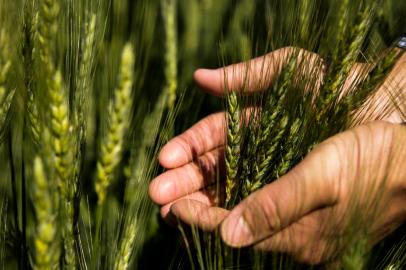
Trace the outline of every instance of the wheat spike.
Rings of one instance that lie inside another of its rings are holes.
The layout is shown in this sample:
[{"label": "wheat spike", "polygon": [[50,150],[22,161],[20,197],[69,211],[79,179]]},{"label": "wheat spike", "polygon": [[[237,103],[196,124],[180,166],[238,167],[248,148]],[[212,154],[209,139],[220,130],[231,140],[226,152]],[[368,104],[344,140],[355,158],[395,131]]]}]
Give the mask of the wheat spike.
[{"label": "wheat spike", "polygon": [[164,20],[164,24],[166,37],[165,46],[165,73],[166,83],[165,90],[168,94],[168,107],[173,108],[177,95],[178,82],[177,53],[177,22],[176,24],[177,16],[177,0],[162,0],[162,8]]},{"label": "wheat spike", "polygon": [[47,178],[41,158],[36,157],[34,161],[34,171],[33,194],[33,203],[36,219],[36,227],[34,235],[34,269],[39,270],[55,269],[58,263],[58,258],[57,249],[53,248],[57,242],[57,229],[55,225],[57,216],[55,206],[52,197],[52,191]]},{"label": "wheat spike", "polygon": [[129,269],[131,256],[133,248],[135,244],[137,229],[137,223],[134,219],[127,225],[124,236],[122,241],[117,255],[114,269],[117,270],[125,270]]},{"label": "wheat spike", "polygon": [[261,115],[259,127],[255,140],[256,152],[257,157],[255,160],[254,170],[250,180],[246,181],[243,195],[246,196],[253,192],[264,184],[263,180],[270,168],[270,163],[285,132],[289,119],[284,108],[288,91],[294,77],[296,66],[296,60],[292,58],[282,72],[281,77],[275,84],[275,92],[269,93]]},{"label": "wheat spike", "polygon": [[5,123],[7,116],[9,110],[14,96],[15,90],[8,92],[6,86],[6,82],[11,65],[10,57],[9,38],[7,34],[4,29],[0,29],[0,129],[2,129]]},{"label": "wheat spike", "polygon": [[348,0],[343,0],[340,6],[339,15],[339,19],[337,25],[336,43],[337,45],[334,49],[332,58],[335,60],[338,60],[340,51],[344,49],[345,44],[346,40],[346,36],[348,21],[349,5],[350,1]]},{"label": "wheat spike", "polygon": [[4,125],[6,121],[7,117],[9,111],[14,97],[15,91],[16,90],[13,90],[8,93],[0,106],[0,129],[3,128]]},{"label": "wheat spike", "polygon": [[68,111],[67,100],[60,71],[57,71],[52,80],[48,84],[50,87],[49,92],[51,111],[51,120],[52,142],[54,157],[54,166],[57,174],[58,184],[62,200],[60,214],[63,221],[63,235],[65,255],[65,267],[69,269],[74,269],[75,265],[75,249],[73,229],[73,221],[74,215],[73,204],[77,184],[73,180],[74,166],[71,135],[72,127],[69,120]]},{"label": "wheat spike", "polygon": [[57,16],[58,18],[60,8],[58,2],[55,0],[41,0],[40,5],[40,10],[38,20],[37,38],[40,46],[39,47],[40,58],[44,66],[45,71],[47,76],[52,76],[54,70],[53,53],[53,44],[58,27],[57,22]]},{"label": "wheat spike", "polygon": [[278,124],[274,138],[273,137],[272,142],[267,148],[265,153],[259,155],[259,163],[257,160],[257,164],[255,168],[255,173],[252,181],[247,181],[243,190],[244,193],[243,196],[246,197],[258,189],[265,184],[263,179],[266,177],[266,173],[269,171],[272,159],[273,159],[277,149],[285,133],[289,118],[285,115]]},{"label": "wheat spike", "polygon": [[75,188],[70,181],[72,174],[71,168],[72,162],[70,132],[71,134],[71,125],[69,120],[68,111],[67,100],[63,85],[61,71],[57,71],[54,76],[52,81],[50,83],[49,96],[50,96],[52,136],[53,142],[53,150],[55,154],[55,168],[58,175],[60,188],[62,197],[70,200],[74,194]]},{"label": "wheat spike", "polygon": [[86,117],[88,110],[86,107],[85,99],[90,95],[91,81],[92,62],[94,58],[95,50],[94,50],[96,27],[96,16],[97,15],[93,14],[90,19],[86,26],[85,36],[82,45],[83,50],[80,67],[79,69],[78,82],[77,106],[78,121],[79,129],[79,144],[80,146],[86,136]]},{"label": "wheat spike", "polygon": [[39,119],[39,114],[37,105],[35,101],[35,96],[33,82],[34,78],[34,46],[36,39],[35,30],[37,26],[38,20],[38,16],[34,16],[33,12],[34,8],[34,0],[30,0],[25,2],[24,9],[24,42],[22,50],[23,59],[24,67],[24,80],[28,98],[27,99],[27,124],[29,132],[33,141],[36,146],[39,146],[42,127],[42,123]]},{"label": "wheat spike", "polygon": [[130,116],[130,112],[132,105],[132,101],[131,92],[133,84],[133,79],[134,57],[132,45],[128,44],[124,48],[122,54],[118,86],[115,90],[114,101],[111,106],[111,120],[108,127],[106,136],[103,140],[101,147],[101,155],[97,164],[97,176],[95,185],[95,189],[98,196],[99,205],[103,204],[106,196],[106,188],[110,185],[113,172],[120,160],[120,156],[122,149],[125,134],[129,124]]},{"label": "wheat spike", "polygon": [[292,165],[292,160],[294,157],[296,153],[296,149],[297,149],[296,143],[298,140],[298,133],[300,129],[302,122],[303,121],[299,118],[295,120],[290,128],[289,134],[286,143],[285,141],[285,146],[288,150],[283,154],[282,160],[275,171],[276,173],[275,177],[279,178],[281,176],[285,174]]},{"label": "wheat spike", "polygon": [[241,116],[239,103],[237,94],[234,92],[229,93],[227,98],[228,110],[227,114],[228,126],[227,136],[226,157],[226,206],[230,203],[232,198],[232,194],[237,184],[237,178],[240,149],[241,138],[240,129],[240,118]]},{"label": "wheat spike", "polygon": [[343,54],[337,65],[333,65],[332,72],[332,78],[328,78],[327,81],[323,87],[321,94],[322,94],[321,100],[322,104],[320,109],[320,113],[317,115],[317,119],[320,120],[322,115],[332,106],[334,100],[336,99],[340,92],[339,90],[343,85],[351,69],[356,62],[358,55],[363,44],[367,33],[370,27],[373,17],[373,13],[375,9],[376,4],[371,4],[373,5],[365,7],[363,11],[360,15],[360,22],[356,25],[352,31],[351,39],[348,47],[342,50]]}]

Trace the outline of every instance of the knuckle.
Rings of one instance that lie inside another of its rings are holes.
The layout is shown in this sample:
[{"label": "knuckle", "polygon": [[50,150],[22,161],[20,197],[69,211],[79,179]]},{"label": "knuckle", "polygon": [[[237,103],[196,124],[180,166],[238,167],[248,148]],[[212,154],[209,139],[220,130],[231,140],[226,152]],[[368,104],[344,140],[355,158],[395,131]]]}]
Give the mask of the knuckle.
[{"label": "knuckle", "polygon": [[277,206],[270,193],[258,193],[259,196],[256,197],[248,204],[249,214],[246,218],[247,222],[250,226],[252,231],[255,231],[256,228],[260,228],[264,232],[259,232],[268,234],[271,232],[280,231],[282,227],[280,214],[277,209]]},{"label": "knuckle", "polygon": [[326,250],[324,241],[320,241],[316,243],[309,244],[295,253],[294,252],[293,256],[297,261],[311,265],[319,265],[325,262],[328,258],[328,254],[326,254]]}]

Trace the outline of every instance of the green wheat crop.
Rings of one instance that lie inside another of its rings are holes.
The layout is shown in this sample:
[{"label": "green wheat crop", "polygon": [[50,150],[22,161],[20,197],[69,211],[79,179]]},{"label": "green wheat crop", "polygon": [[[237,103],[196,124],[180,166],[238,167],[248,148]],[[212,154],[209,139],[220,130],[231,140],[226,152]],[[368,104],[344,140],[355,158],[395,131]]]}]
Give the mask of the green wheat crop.
[{"label": "green wheat crop", "polygon": [[[183,132],[199,119],[215,111],[225,110],[225,142],[221,165],[216,174],[218,182],[200,191],[213,197],[216,206],[231,209],[243,199],[284,175],[325,139],[365,121],[380,119],[398,109],[405,122],[405,94],[383,83],[404,52],[396,47],[395,41],[404,29],[405,1],[342,0],[220,0],[14,0],[0,0],[0,269],[314,269],[297,262],[285,254],[264,253],[251,249],[233,249],[223,244],[219,231],[208,233],[179,222],[179,230],[164,223],[168,220],[176,224],[176,219],[170,214],[163,220],[160,216],[160,206],[154,205],[148,195],[150,180],[165,172],[158,163],[159,151],[169,139]],[[348,228],[341,239],[345,250],[333,265],[340,269],[403,269],[406,264],[404,231],[372,247],[368,241],[368,228],[361,230],[375,216],[380,202],[376,200],[368,210],[361,213],[355,203],[348,208]],[[211,68],[243,61],[277,50],[284,55],[267,66],[265,56],[259,74],[251,72],[256,69],[246,64],[247,72],[235,71],[243,85],[235,91],[224,72],[224,99],[212,97],[197,89],[193,81],[193,72],[198,68]],[[373,100],[383,94],[388,101],[369,115]],[[258,81],[264,91],[251,94],[250,87]],[[349,81],[355,66],[359,68],[355,80]],[[301,48],[318,54],[306,54]],[[199,165],[199,156],[191,162]],[[354,186],[354,195],[362,189]]]}]

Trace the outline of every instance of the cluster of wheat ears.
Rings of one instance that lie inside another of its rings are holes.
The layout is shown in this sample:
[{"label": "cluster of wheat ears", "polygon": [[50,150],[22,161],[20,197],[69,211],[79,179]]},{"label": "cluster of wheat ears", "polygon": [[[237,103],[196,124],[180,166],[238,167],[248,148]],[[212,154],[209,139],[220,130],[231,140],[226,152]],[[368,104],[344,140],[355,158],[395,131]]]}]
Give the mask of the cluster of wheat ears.
[{"label": "cluster of wheat ears", "polygon": [[[314,1],[276,0],[261,1],[165,0],[144,1],[106,0],[24,0],[16,1],[0,0],[0,142],[1,146],[0,185],[0,268],[43,269],[149,269],[142,259],[147,241],[163,236],[157,221],[157,207],[150,202],[147,191],[149,182],[159,171],[156,156],[163,143],[197,119],[202,104],[211,104],[203,95],[180,91],[191,87],[192,71],[200,65],[216,63],[219,55],[224,65],[278,49],[281,56],[271,61],[265,56],[260,74],[252,74],[250,63],[236,73],[244,86],[232,92],[225,83],[227,95],[224,100],[226,112],[225,180],[220,172],[217,180],[225,183],[224,191],[220,188],[223,206],[230,209],[252,193],[283,175],[304,158],[320,142],[363,121],[380,119],[391,113],[391,108],[396,107],[406,120],[404,93],[383,87],[384,81],[403,53],[394,43],[388,47],[379,34],[377,20],[385,21],[390,29],[394,19],[388,17],[401,1],[345,0]],[[282,254],[266,254],[231,249],[223,244],[218,234],[203,234],[195,228],[191,229],[192,241],[182,225],[179,230],[186,242],[186,251],[176,242],[167,247],[176,246],[180,251],[175,260],[166,262],[167,267],[212,269],[235,268],[250,268],[299,269],[303,267]],[[342,267],[352,269],[372,267],[365,255],[371,250],[355,228],[354,235],[348,237],[349,249]],[[392,248],[382,265],[372,266],[378,269],[401,269],[406,263],[405,243]],[[380,110],[367,114],[369,102],[383,90],[389,98]],[[347,82],[358,62],[364,62],[355,80]],[[265,89],[259,93],[249,94],[253,80]],[[258,23],[259,13],[264,18]]]}]

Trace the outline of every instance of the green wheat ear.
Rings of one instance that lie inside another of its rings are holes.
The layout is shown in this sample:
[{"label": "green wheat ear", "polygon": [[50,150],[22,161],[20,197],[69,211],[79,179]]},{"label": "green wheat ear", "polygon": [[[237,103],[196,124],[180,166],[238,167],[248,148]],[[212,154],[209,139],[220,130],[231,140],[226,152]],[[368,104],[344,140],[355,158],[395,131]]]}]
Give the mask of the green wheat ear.
[{"label": "green wheat ear", "polygon": [[[349,45],[341,45],[344,47],[339,50],[334,52],[337,59],[333,59],[331,70],[326,79],[326,82],[323,86],[320,93],[320,113],[317,114],[317,120],[320,122],[324,114],[328,113],[329,108],[336,103],[336,99],[338,96],[339,91],[343,86],[345,81],[349,74],[351,69],[356,62],[361,49],[371,25],[376,9],[376,3],[365,6],[363,11],[358,15],[358,23],[351,30],[351,38],[347,41]],[[345,35],[340,32],[338,37],[340,42],[345,38],[341,35]],[[345,27],[341,19],[338,26],[344,28]],[[343,13],[342,16],[346,16]]]},{"label": "green wheat ear", "polygon": [[238,183],[237,177],[239,160],[240,158],[240,145],[241,141],[240,126],[240,119],[241,115],[239,103],[237,95],[235,92],[230,92],[227,97],[227,116],[228,126],[227,135],[226,158],[226,206],[230,204],[232,199],[232,195]]},{"label": "green wheat ear", "polygon": [[59,4],[57,0],[40,0],[40,9],[38,19],[38,23],[37,36],[39,44],[39,49],[40,59],[44,65],[45,71],[47,76],[52,76],[54,69],[53,55],[54,51],[52,46],[55,38],[55,35],[58,29],[57,18],[59,14],[60,9]]},{"label": "green wheat ear", "polygon": [[94,13],[90,18],[86,25],[85,36],[82,45],[83,51],[80,65],[79,69],[78,82],[78,90],[76,99],[78,119],[79,131],[79,144],[80,146],[86,137],[86,122],[88,110],[86,102],[85,103],[86,97],[90,97],[91,82],[92,62],[95,56],[95,51],[94,47],[95,43],[96,27],[97,18]]},{"label": "green wheat ear", "polygon": [[137,222],[135,218],[133,218],[127,225],[124,233],[125,237],[126,238],[122,239],[121,244],[119,250],[117,254],[117,260],[116,258],[114,269],[117,270],[126,270],[129,268],[130,264],[131,255],[134,247],[137,233]]},{"label": "green wheat ear", "polygon": [[177,52],[177,22],[176,24],[177,16],[177,0],[161,0],[162,6],[162,11],[164,19],[165,32],[166,36],[165,41],[165,73],[166,83],[165,90],[168,94],[168,107],[172,109],[176,100],[177,96],[178,80],[178,72],[177,63],[178,59]]},{"label": "green wheat ear", "polygon": [[51,109],[52,144],[54,155],[54,165],[57,175],[58,183],[62,201],[61,206],[61,217],[63,221],[63,235],[66,267],[70,269],[74,268],[76,260],[73,226],[74,214],[74,199],[77,189],[77,184],[72,178],[74,174],[73,145],[71,134],[72,130],[68,113],[68,103],[60,71],[57,71],[52,80],[48,83],[49,87],[49,94]]},{"label": "green wheat ear", "polygon": [[265,184],[265,177],[268,172],[277,149],[286,131],[287,126],[289,122],[289,116],[285,114],[286,98],[295,73],[297,62],[293,56],[283,69],[279,79],[275,83],[274,89],[268,93],[260,116],[259,125],[259,129],[254,139],[254,143],[256,150],[256,156],[254,170],[250,180],[245,181],[245,186],[243,189],[243,197],[247,196]]},{"label": "green wheat ear", "polygon": [[6,121],[8,112],[11,106],[12,101],[14,96],[15,90],[8,92],[6,85],[6,81],[11,67],[9,44],[10,44],[8,36],[4,29],[0,29],[0,130],[2,129]]},{"label": "green wheat ear", "polygon": [[53,269],[57,266],[59,255],[57,252],[58,249],[53,248],[57,243],[57,226],[56,228],[57,211],[52,197],[53,192],[52,187],[47,179],[43,163],[41,158],[36,157],[34,161],[34,168],[33,197],[33,203],[36,219],[36,227],[34,235],[34,252],[33,257],[34,265],[34,269],[42,270]]},{"label": "green wheat ear", "polygon": [[128,43],[124,47],[121,58],[121,64],[118,85],[114,93],[114,100],[111,104],[110,116],[111,118],[107,129],[107,133],[102,142],[101,149],[101,155],[97,163],[97,176],[95,185],[95,189],[98,196],[98,202],[100,206],[104,203],[106,196],[106,188],[110,185],[114,171],[121,159],[121,154],[126,132],[130,122],[130,113],[132,105],[132,97],[131,92],[133,84],[133,73],[135,58],[132,45]]},{"label": "green wheat ear", "polygon": [[23,35],[24,41],[22,49],[23,62],[24,66],[24,80],[27,96],[27,126],[33,142],[37,147],[40,145],[42,125],[42,123],[39,119],[38,105],[36,102],[35,96],[37,96],[37,92],[34,88],[34,57],[36,38],[36,31],[38,20],[38,16],[34,16],[34,1],[32,0],[30,1],[26,1],[24,7],[24,21],[23,25],[24,37]]}]

